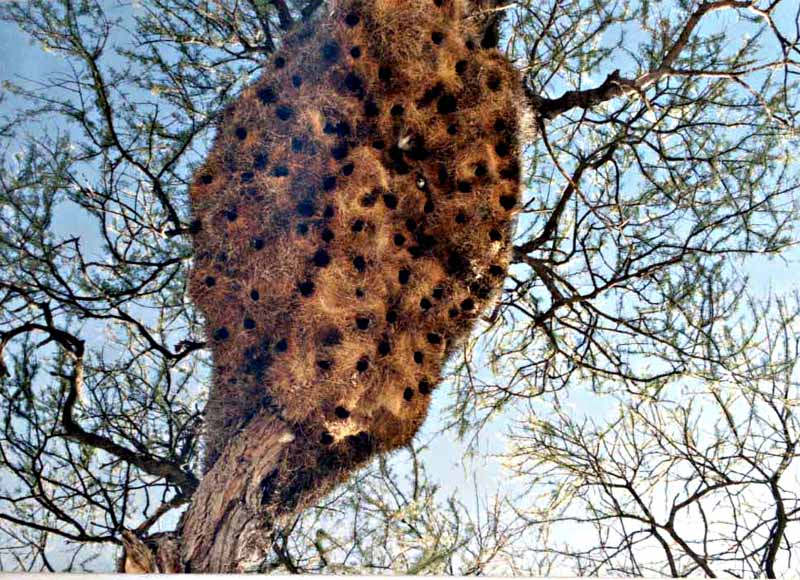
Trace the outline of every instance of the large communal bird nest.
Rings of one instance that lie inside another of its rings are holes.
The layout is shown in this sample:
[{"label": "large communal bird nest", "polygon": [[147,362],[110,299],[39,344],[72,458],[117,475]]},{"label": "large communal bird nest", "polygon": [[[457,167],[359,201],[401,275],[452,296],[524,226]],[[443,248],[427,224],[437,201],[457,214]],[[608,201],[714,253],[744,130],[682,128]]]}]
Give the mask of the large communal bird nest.
[{"label": "large communal bird nest", "polygon": [[207,468],[211,467],[230,439],[256,415],[269,412],[284,420],[296,436],[282,463],[263,484],[264,504],[293,507],[301,492],[332,473],[344,473],[373,454],[407,444],[422,424],[445,361],[501,287],[508,263],[511,227],[519,194],[518,127],[519,77],[497,49],[485,49],[460,0],[347,0],[336,2],[327,16],[288,35],[281,49],[265,65],[263,73],[222,115],[215,143],[191,185],[195,258],[190,285],[191,296],[205,315],[216,371],[207,408]]}]

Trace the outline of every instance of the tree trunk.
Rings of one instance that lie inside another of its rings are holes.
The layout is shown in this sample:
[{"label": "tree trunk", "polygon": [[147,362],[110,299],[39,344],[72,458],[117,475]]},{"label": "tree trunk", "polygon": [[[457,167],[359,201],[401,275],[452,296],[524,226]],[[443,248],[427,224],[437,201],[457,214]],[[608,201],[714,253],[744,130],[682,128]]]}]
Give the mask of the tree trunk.
[{"label": "tree trunk", "polygon": [[286,425],[270,414],[264,413],[251,421],[239,435],[231,441],[212,468],[203,478],[175,534],[155,536],[142,542],[130,533],[124,538],[125,552],[120,568],[127,573],[240,572],[247,568],[248,563],[259,562],[263,558],[272,519],[269,506],[263,505],[264,483],[273,479],[294,438]]},{"label": "tree trunk", "polygon": [[154,535],[142,540],[129,533],[124,535],[125,554],[120,563],[120,571],[140,573],[179,573],[183,572],[228,573],[251,571],[263,561],[271,544],[272,531],[307,507],[366,462],[376,451],[373,440],[362,437],[352,437],[345,452],[321,449],[306,437],[301,426],[290,427],[274,415],[264,412],[252,420],[225,448],[223,452],[203,478],[175,532]]},{"label": "tree trunk", "polygon": [[182,521],[180,552],[187,572],[238,572],[247,562],[260,561],[264,555],[265,538],[271,517],[263,503],[264,483],[272,479],[294,437],[285,424],[266,412],[254,420],[228,445],[222,455],[203,479]]}]

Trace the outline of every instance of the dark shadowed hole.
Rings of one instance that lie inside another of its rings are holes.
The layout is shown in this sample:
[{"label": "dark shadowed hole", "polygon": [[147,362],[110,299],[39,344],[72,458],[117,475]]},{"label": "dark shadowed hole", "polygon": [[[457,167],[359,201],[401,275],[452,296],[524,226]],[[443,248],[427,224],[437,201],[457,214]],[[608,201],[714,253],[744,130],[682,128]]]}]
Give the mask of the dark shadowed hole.
[{"label": "dark shadowed hole", "polygon": [[326,228],[322,233],[322,237],[323,241],[327,243],[331,242],[334,238],[334,234],[330,229]]},{"label": "dark shadowed hole", "polygon": [[395,245],[398,246],[402,246],[405,242],[405,238],[402,234],[398,233],[396,235],[395,233],[393,240]]},{"label": "dark shadowed hole", "polygon": [[513,180],[517,180],[519,176],[519,167],[518,163],[514,160],[508,167],[501,170],[500,173],[501,178],[506,179]]},{"label": "dark shadowed hole", "polygon": [[356,59],[360,58],[362,54],[362,50],[359,46],[355,46],[351,48],[350,53],[352,58]]},{"label": "dark shadowed hole", "polygon": [[303,281],[298,284],[298,289],[302,296],[307,297],[311,296],[314,292],[315,286],[312,281]]},{"label": "dark shadowed hole", "polygon": [[263,87],[257,91],[257,96],[263,104],[270,104],[276,102],[277,96],[273,88],[269,86],[265,86],[267,87]]},{"label": "dark shadowed hole", "polygon": [[238,213],[236,207],[228,209],[225,213],[225,216],[227,220],[232,222],[236,220],[238,217]]},{"label": "dark shadowed hole", "polygon": [[487,171],[487,166],[483,163],[478,163],[475,168],[474,173],[475,177],[482,177],[486,175],[488,170]]},{"label": "dark shadowed hole", "polygon": [[351,131],[350,124],[346,121],[342,120],[337,123],[335,129],[336,134],[340,137],[346,137],[350,135]]},{"label": "dark shadowed hole", "polygon": [[365,459],[373,453],[375,446],[372,438],[366,431],[362,431],[355,435],[349,435],[346,439],[349,446],[355,454],[355,459]]},{"label": "dark shadowed hole", "polygon": [[362,196],[360,202],[363,207],[373,207],[378,198],[380,194],[380,190],[376,188],[372,190],[369,194]]},{"label": "dark shadowed hole", "polygon": [[294,87],[298,88],[302,85],[302,80],[301,76],[297,75],[293,75],[292,78],[292,83]]},{"label": "dark shadowed hole", "polygon": [[367,358],[362,358],[357,362],[356,366],[356,370],[359,372],[365,372],[369,367],[369,362]]},{"label": "dark shadowed hole", "polygon": [[434,44],[438,45],[442,42],[444,37],[442,33],[438,31],[434,31],[431,35],[431,39]]},{"label": "dark shadowed hole", "polygon": [[420,301],[420,308],[424,311],[425,311],[429,310],[432,306],[432,304],[429,299],[424,297]]},{"label": "dark shadowed hole", "polygon": [[456,223],[461,224],[465,224],[467,221],[467,217],[463,212],[459,212],[455,217],[455,219]]},{"label": "dark shadowed hole", "polygon": [[409,281],[411,272],[407,269],[401,269],[398,274],[398,280],[400,284],[407,284]]},{"label": "dark shadowed hole", "polygon": [[213,176],[209,174],[205,174],[200,177],[200,182],[205,185],[206,185],[210,184],[213,180]]},{"label": "dark shadowed hole", "polygon": [[438,181],[440,185],[445,185],[449,179],[447,167],[443,164],[439,164],[437,171],[437,175]]},{"label": "dark shadowed hole", "polygon": [[461,75],[465,73],[467,69],[468,64],[466,60],[460,60],[456,63],[455,68],[457,74]]},{"label": "dark shadowed hole", "polygon": [[323,249],[318,249],[315,253],[313,257],[313,261],[314,265],[321,268],[329,265],[330,261],[330,257],[327,251]]},{"label": "dark shadowed hole", "polygon": [[506,274],[504,270],[501,266],[497,265],[491,265],[489,269],[490,276],[491,275],[497,277],[502,277]]},{"label": "dark shadowed hole", "polygon": [[495,242],[503,240],[502,239],[502,234],[496,229],[492,229],[489,233],[490,240]]},{"label": "dark shadowed hole", "polygon": [[286,339],[282,339],[275,343],[275,350],[278,352],[283,352],[287,351],[288,347],[288,343]]},{"label": "dark shadowed hole", "polygon": [[509,210],[513,209],[516,204],[516,197],[512,195],[502,195],[499,200],[500,204],[504,209]]},{"label": "dark shadowed hole", "polygon": [[235,130],[235,136],[240,140],[244,140],[247,136],[247,130],[243,127],[237,127]]},{"label": "dark shadowed hole", "polygon": [[329,370],[332,366],[332,361],[326,360],[321,360],[317,361],[317,366],[322,370]]},{"label": "dark shadowed hole", "polygon": [[501,132],[501,133],[505,131],[507,126],[506,123],[503,119],[497,119],[494,123],[493,127],[496,132]]},{"label": "dark shadowed hole", "polygon": [[441,337],[439,334],[435,333],[428,333],[426,337],[428,342],[433,345],[437,345],[441,343]]},{"label": "dark shadowed hole", "polygon": [[461,180],[463,181],[459,181],[457,186],[459,191],[463,193],[467,193],[471,192],[472,188],[472,186],[470,182],[469,181],[465,181]]},{"label": "dark shadowed hole", "polygon": [[347,164],[343,166],[341,170],[343,175],[345,176],[349,176],[353,173],[354,169],[354,164],[352,163],[347,163]]},{"label": "dark shadowed hole", "polygon": [[385,205],[388,209],[396,209],[398,202],[397,196],[391,193],[383,194],[383,201]]},{"label": "dark shadowed hole", "polygon": [[252,172],[244,172],[240,175],[240,179],[242,183],[247,183],[251,182],[254,178],[254,173]]},{"label": "dark shadowed hole", "polygon": [[363,256],[356,256],[352,262],[357,271],[362,272],[366,271],[366,261]]},{"label": "dark shadowed hole", "polygon": [[426,159],[430,156],[430,151],[425,147],[424,136],[418,135],[411,140],[411,148],[405,153],[409,158],[416,161],[422,161]]},{"label": "dark shadowed hole", "polygon": [[417,227],[416,221],[410,218],[406,219],[405,224],[406,227],[409,231],[414,232]]},{"label": "dark shadowed hole", "polygon": [[415,351],[413,355],[414,362],[417,364],[422,364],[424,361],[424,357],[423,353],[419,351]]},{"label": "dark shadowed hole", "polygon": [[357,317],[356,320],[356,325],[359,330],[364,330],[368,329],[370,321],[369,318],[365,317]]},{"label": "dark shadowed hole", "polygon": [[403,160],[404,152],[399,146],[393,145],[388,152],[390,159],[396,162]]},{"label": "dark shadowed hole", "polygon": [[406,175],[411,171],[411,167],[404,161],[402,157],[396,159],[392,162],[391,167],[398,175]]},{"label": "dark shadowed hole", "polygon": [[419,381],[418,385],[418,389],[421,394],[425,395],[430,394],[431,390],[431,386],[430,382],[425,379],[423,379]]},{"label": "dark shadowed hole", "polygon": [[473,291],[479,299],[487,299],[491,291],[489,287],[485,285],[480,285],[477,289]]},{"label": "dark shadowed hole", "polygon": [[350,415],[350,413],[345,407],[341,406],[337,406],[334,411],[335,416],[340,419],[347,419]]},{"label": "dark shadowed hole", "polygon": [[291,141],[291,148],[293,152],[298,153],[302,151],[304,147],[304,139],[297,137],[293,137]]},{"label": "dark shadowed hole", "polygon": [[368,117],[374,117],[380,114],[380,109],[378,105],[371,99],[366,101],[364,105],[365,115]]},{"label": "dark shadowed hole", "polygon": [[357,288],[355,292],[356,297],[358,298],[362,298],[366,295],[365,294],[362,288]]},{"label": "dark shadowed hole", "polygon": [[276,116],[281,120],[285,121],[291,118],[293,114],[293,108],[287,105],[279,105],[276,109]]},{"label": "dark shadowed hole", "polygon": [[253,237],[250,241],[251,247],[256,250],[260,250],[264,248],[265,246],[265,242],[263,238],[257,237]]},{"label": "dark shadowed hole", "polygon": [[363,86],[363,81],[359,75],[352,71],[346,75],[344,80],[344,84],[347,89],[352,92],[358,92],[362,90]]},{"label": "dark shadowed hole", "polygon": [[324,445],[330,445],[334,442],[334,438],[330,433],[326,432],[325,432],[321,435],[320,442]]},{"label": "dark shadowed hole", "polygon": [[499,156],[504,157],[508,155],[510,150],[508,144],[504,142],[500,142],[495,145],[495,151]]},{"label": "dark shadowed hole", "polygon": [[461,302],[460,308],[464,311],[469,311],[473,310],[475,306],[474,302],[471,298],[467,298]]},{"label": "dark shadowed hole", "polygon": [[437,105],[437,109],[438,113],[443,115],[452,113],[456,111],[457,107],[457,102],[454,96],[447,94],[445,94],[438,100]]},{"label": "dark shadowed hole", "polygon": [[328,62],[334,62],[337,60],[340,53],[340,48],[338,44],[334,41],[329,41],[324,44],[321,49],[321,53],[324,59]]},{"label": "dark shadowed hole", "polygon": [[391,69],[387,66],[380,66],[378,73],[379,79],[384,82],[387,82],[391,80],[392,74]]},{"label": "dark shadowed hole", "polygon": [[390,114],[395,117],[397,117],[403,115],[404,111],[404,109],[403,105],[399,104],[394,104],[390,110]]},{"label": "dark shadowed hole", "polygon": [[358,24],[360,20],[360,16],[354,12],[350,12],[345,18],[345,22],[349,27],[353,27]]},{"label": "dark shadowed hole", "polygon": [[386,321],[390,324],[394,324],[397,320],[397,316],[398,318],[397,312],[394,310],[389,310],[386,315]]},{"label": "dark shadowed hole", "polygon": [[204,282],[207,287],[211,287],[215,286],[216,282],[216,279],[212,276],[206,276],[204,280]]},{"label": "dark shadowed hole", "polygon": [[277,69],[281,69],[285,67],[286,63],[286,59],[282,57],[278,57],[274,60],[274,64]]},{"label": "dark shadowed hole", "polygon": [[328,219],[332,218],[335,214],[335,209],[333,205],[327,205],[323,213],[323,217]]},{"label": "dark shadowed hole", "polygon": [[459,315],[460,311],[457,308],[453,307],[448,310],[449,317],[451,318],[455,318]]},{"label": "dark shadowed hole", "polygon": [[273,175],[277,177],[284,177],[288,176],[289,172],[288,168],[284,166],[276,166],[273,172]]},{"label": "dark shadowed hole", "polygon": [[379,140],[375,140],[372,144],[372,147],[376,149],[381,150],[385,148],[385,141],[380,139],[377,139]]},{"label": "dark shadowed hole", "polygon": [[347,156],[348,152],[348,146],[346,142],[342,142],[336,146],[331,149],[331,153],[332,157],[336,160],[342,160]]},{"label": "dark shadowed hole", "polygon": [[444,293],[444,289],[442,287],[438,287],[434,289],[432,294],[433,298],[438,300],[442,298]]},{"label": "dark shadowed hole", "polygon": [[214,331],[212,336],[215,340],[219,341],[226,340],[229,336],[229,330],[225,327],[220,327]]},{"label": "dark shadowed hole", "polygon": [[418,106],[421,108],[427,107],[429,105],[436,99],[442,95],[444,88],[440,82],[435,85],[427,89],[421,98],[418,102]]},{"label": "dark shadowed hole", "polygon": [[494,29],[497,27],[491,27],[487,28],[481,40],[481,48],[486,49],[490,49],[496,47],[499,40],[498,34]]},{"label": "dark shadowed hole", "polygon": [[299,235],[304,236],[308,233],[309,229],[309,228],[308,224],[304,223],[300,223],[296,225],[296,230]]},{"label": "dark shadowed hole", "polygon": [[385,356],[391,353],[391,347],[388,341],[383,340],[379,342],[378,347],[378,352],[381,356]]},{"label": "dark shadowed hole", "polygon": [[255,321],[251,318],[248,317],[243,320],[243,327],[248,330],[250,330],[254,329],[256,325]]},{"label": "dark shadowed hole", "polygon": [[359,220],[354,221],[352,225],[351,226],[351,231],[355,233],[361,232],[364,228],[365,224],[363,220],[357,219]]},{"label": "dark shadowed hole", "polygon": [[335,346],[341,344],[343,336],[340,330],[336,328],[329,328],[323,336],[322,341],[323,345],[328,346]]},{"label": "dark shadowed hole", "polygon": [[251,300],[256,301],[260,300],[260,294],[257,290],[253,289],[252,291],[251,289],[250,296]]},{"label": "dark shadowed hole", "polygon": [[262,170],[266,168],[268,161],[268,157],[265,153],[261,152],[256,154],[254,158],[254,169],[258,170]]},{"label": "dark shadowed hole", "polygon": [[433,248],[436,244],[436,237],[422,232],[419,232],[417,236],[418,242],[423,249],[429,249]]},{"label": "dark shadowed hole", "polygon": [[403,394],[403,398],[407,401],[411,401],[412,398],[414,393],[412,389],[407,387],[404,391]]},{"label": "dark shadowed hole", "polygon": [[488,78],[487,85],[491,91],[497,91],[500,87],[501,81],[499,77],[495,75],[493,75]]},{"label": "dark shadowed hole", "polygon": [[330,191],[336,187],[336,177],[332,175],[329,175],[324,177],[322,182],[322,186],[325,191]]},{"label": "dark shadowed hole", "polygon": [[448,134],[452,135],[456,135],[458,132],[458,128],[456,124],[450,124],[447,129]]}]

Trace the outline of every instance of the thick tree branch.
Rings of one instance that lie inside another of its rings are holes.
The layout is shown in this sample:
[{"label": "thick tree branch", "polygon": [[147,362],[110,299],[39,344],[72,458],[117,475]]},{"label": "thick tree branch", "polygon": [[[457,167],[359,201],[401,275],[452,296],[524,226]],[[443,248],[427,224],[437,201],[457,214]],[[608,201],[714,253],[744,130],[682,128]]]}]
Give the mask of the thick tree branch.
[{"label": "thick tree branch", "polygon": [[[48,309],[44,306],[44,313],[47,324],[27,323],[0,334],[0,358],[8,343],[16,336],[33,332],[43,332],[70,354],[73,359],[73,373],[63,377],[68,380],[69,388],[61,416],[66,437],[73,440],[105,451],[153,476],[164,478],[180,488],[184,496],[191,496],[198,484],[197,478],[189,472],[170,462],[141,453],[136,453],[106,437],[87,431],[73,418],[74,407],[78,399],[78,394],[83,387],[84,371],[84,341],[69,333],[55,327]],[[0,364],[0,372],[6,372],[4,365]]]},{"label": "thick tree branch", "polygon": [[732,8],[739,9],[752,9],[763,16],[764,12],[755,10],[755,2],[732,0],[721,0],[713,2],[704,2],[690,16],[679,33],[678,37],[666,52],[658,67],[634,79],[621,77],[619,69],[610,73],[601,85],[592,89],[568,91],[556,98],[547,98],[535,93],[529,85],[524,88],[530,105],[536,111],[538,116],[547,120],[552,119],[574,108],[589,109],[623,94],[639,93],[652,84],[671,74],[673,65],[687,45],[692,34],[704,16],[715,11]]}]

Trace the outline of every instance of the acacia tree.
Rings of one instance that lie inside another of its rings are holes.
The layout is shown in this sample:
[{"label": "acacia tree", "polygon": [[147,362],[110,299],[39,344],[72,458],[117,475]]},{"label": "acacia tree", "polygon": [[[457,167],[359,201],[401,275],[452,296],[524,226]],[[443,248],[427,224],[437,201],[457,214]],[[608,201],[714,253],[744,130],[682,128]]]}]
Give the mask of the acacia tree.
[{"label": "acacia tree", "polygon": [[[482,22],[485,46],[499,45],[522,71],[530,125],[523,169],[527,185],[511,270],[501,299],[451,364],[450,427],[462,436],[477,436],[489,422],[513,416],[508,457],[524,484],[544,495],[490,500],[476,508],[437,498],[415,451],[401,473],[381,459],[321,503],[273,531],[271,555],[249,568],[292,572],[376,570],[452,573],[548,573],[566,566],[581,573],[776,574],[789,565],[797,507],[792,486],[784,483],[795,456],[793,313],[740,305],[748,284],[735,267],[748,256],[783,255],[795,242],[797,121],[800,10],[789,1],[608,3],[557,1],[475,2],[470,17]],[[66,1],[9,2],[0,6],[2,19],[54,55],[60,69],[51,75],[6,83],[8,108],[1,128],[5,158],[0,174],[0,351],[2,355],[2,512],[8,565],[43,570],[91,565],[82,558],[106,545],[137,547],[154,526],[189,503],[201,477],[202,416],[209,364],[200,322],[185,294],[190,254],[187,195],[189,177],[207,149],[217,115],[247,85],[287,30],[324,12],[322,2],[146,0],[133,6]],[[609,417],[590,417],[563,403],[568,390],[608,399]],[[587,524],[598,540],[589,547],[564,543],[557,532],[560,521]],[[67,541],[71,558],[54,565],[50,551]],[[717,433],[702,426],[712,417],[721,421]],[[686,532],[686,520],[705,524]]]}]

